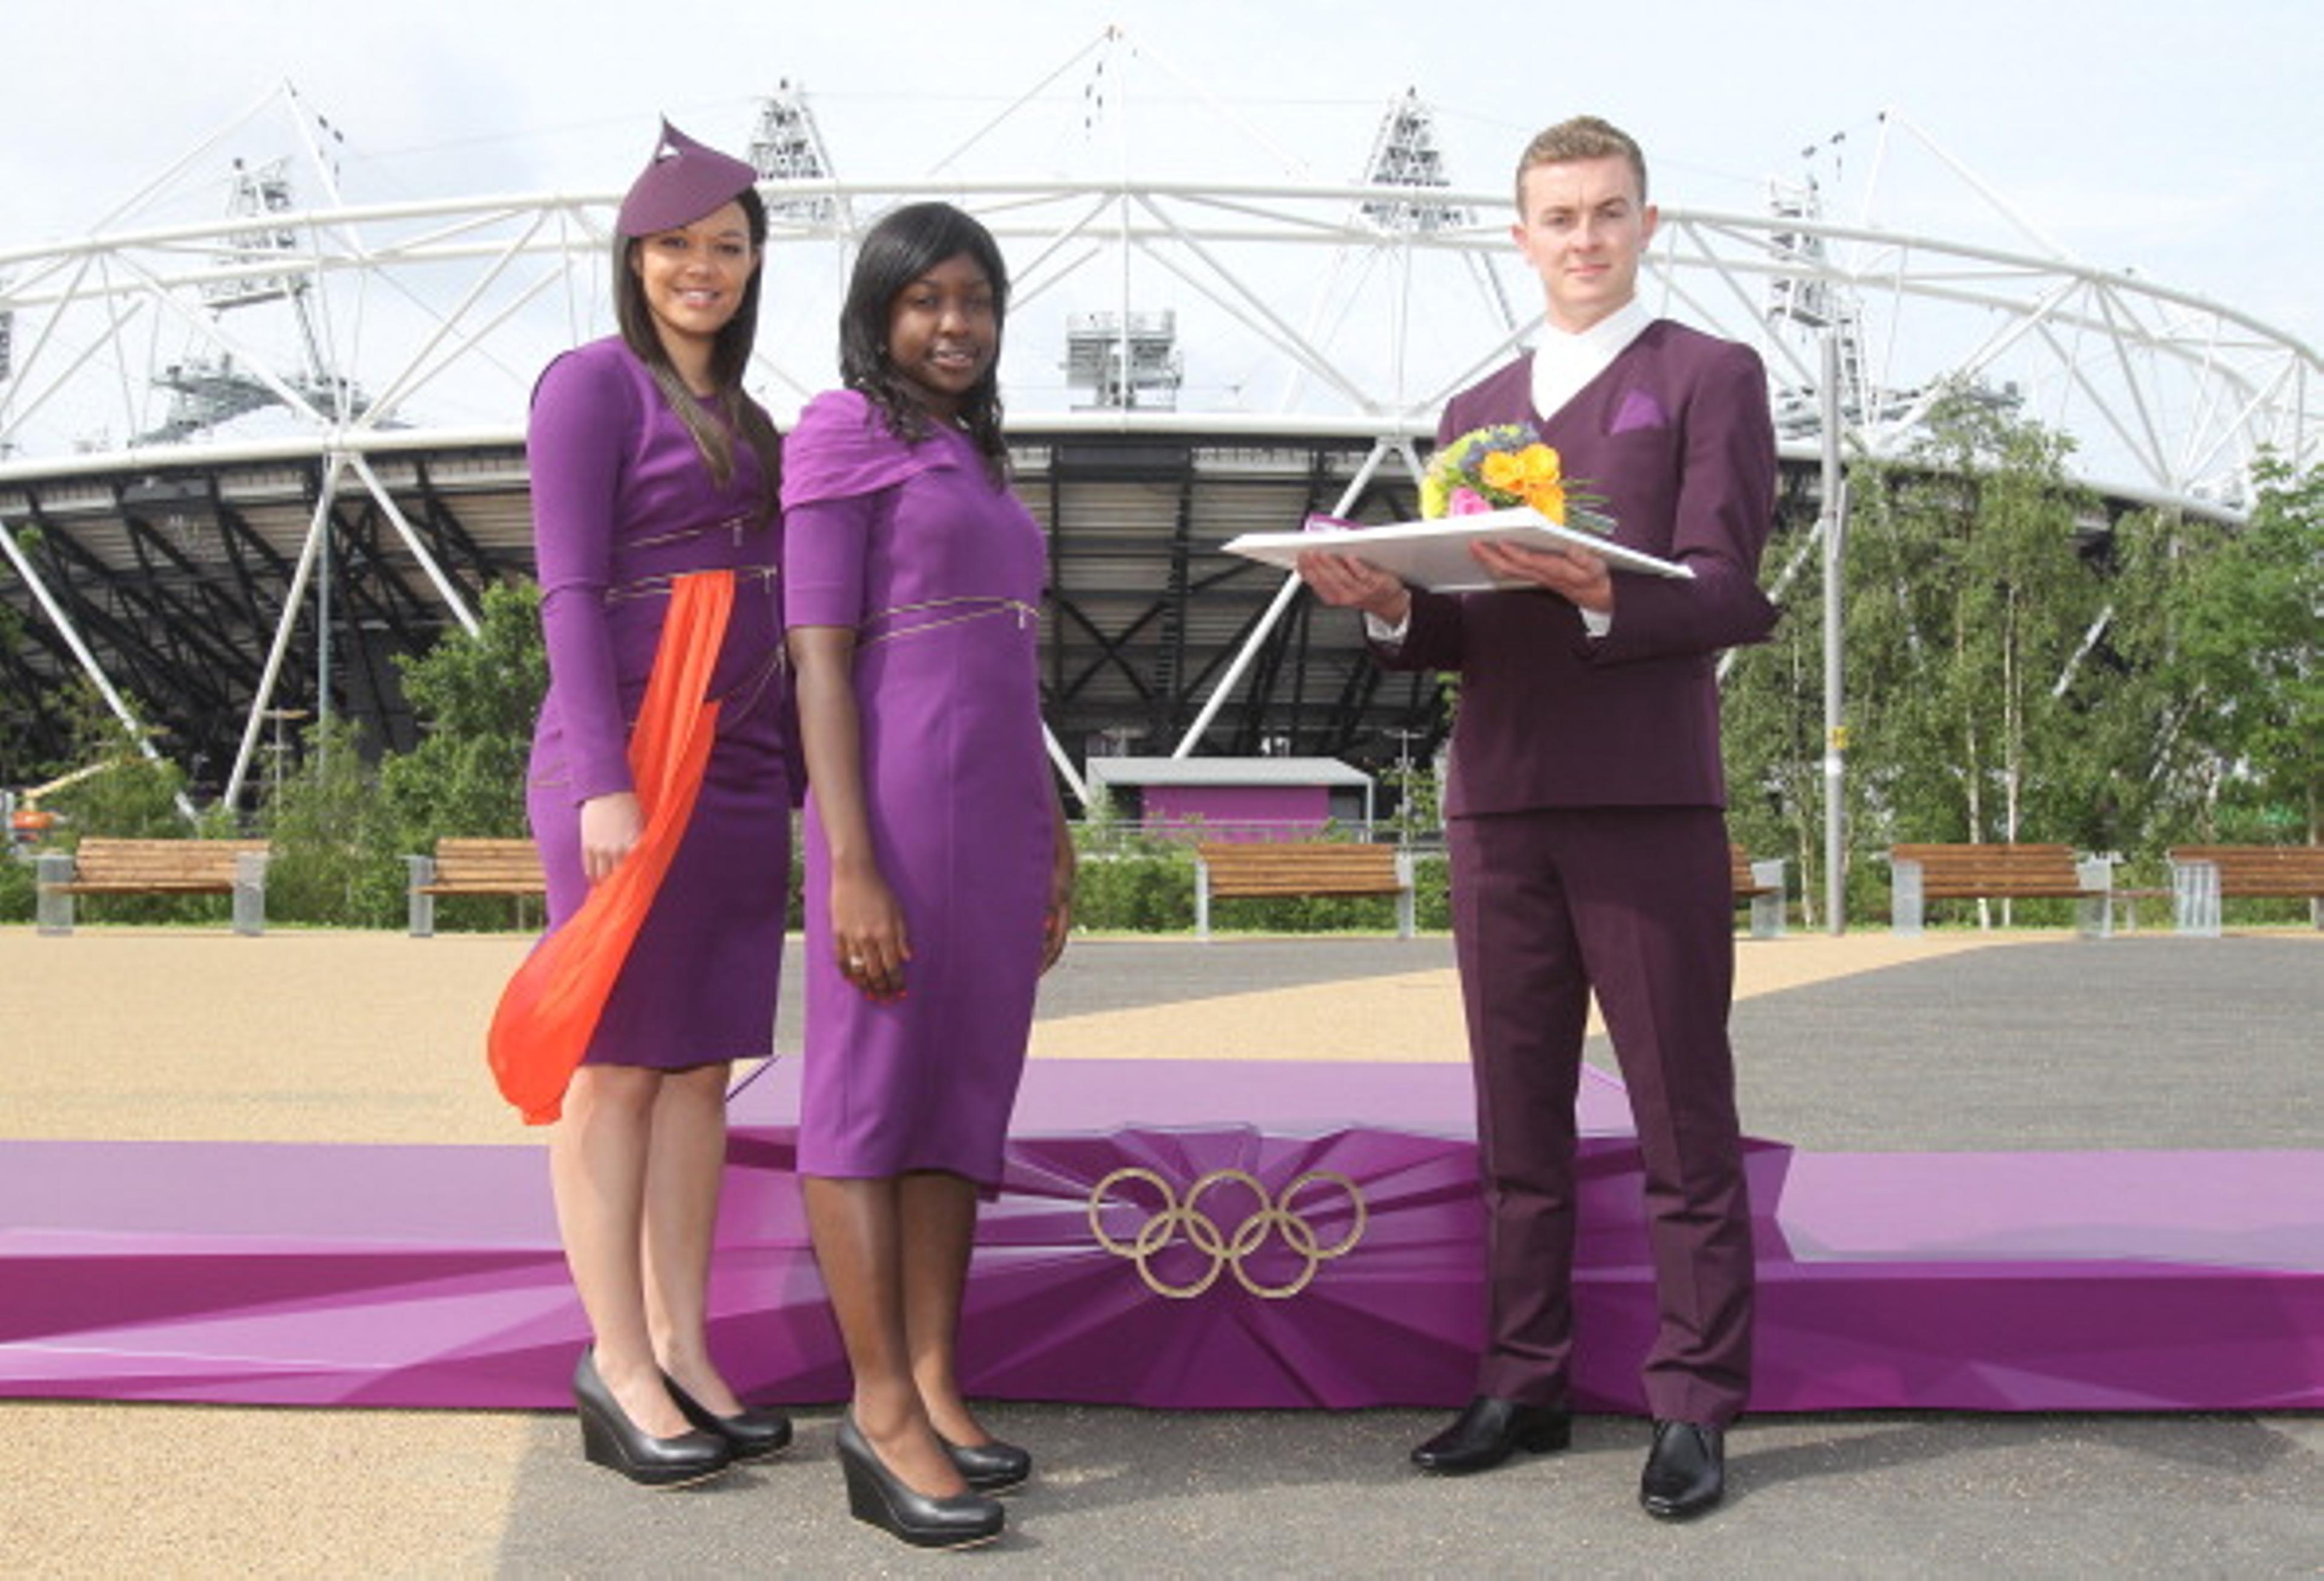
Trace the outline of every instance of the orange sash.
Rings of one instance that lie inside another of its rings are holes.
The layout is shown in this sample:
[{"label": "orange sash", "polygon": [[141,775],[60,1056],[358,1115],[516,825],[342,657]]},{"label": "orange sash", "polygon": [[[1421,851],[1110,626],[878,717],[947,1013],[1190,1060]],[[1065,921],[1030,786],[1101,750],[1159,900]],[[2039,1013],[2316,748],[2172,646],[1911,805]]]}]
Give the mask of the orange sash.
[{"label": "orange sash", "polygon": [[488,1031],[488,1060],[500,1090],[531,1125],[556,1122],[572,1072],[582,1060],[614,984],[684,834],[702,783],[720,706],[705,698],[733,605],[734,578],[729,571],[704,571],[675,578],[664,625],[628,754],[645,824],[638,841],[609,876],[594,886],[581,908],[540,942],[505,987]]}]

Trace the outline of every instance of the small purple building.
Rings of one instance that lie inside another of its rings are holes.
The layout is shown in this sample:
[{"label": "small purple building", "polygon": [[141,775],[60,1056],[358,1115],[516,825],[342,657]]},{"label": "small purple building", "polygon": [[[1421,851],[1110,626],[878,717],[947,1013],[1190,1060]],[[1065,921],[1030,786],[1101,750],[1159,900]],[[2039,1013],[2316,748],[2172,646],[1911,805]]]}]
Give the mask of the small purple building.
[{"label": "small purple building", "polygon": [[1313,839],[1329,820],[1367,836],[1373,821],[1373,781],[1369,775],[1334,759],[1310,757],[1092,757],[1086,765],[1090,783],[1111,795],[1119,821],[1148,834],[1182,834],[1216,841]]}]

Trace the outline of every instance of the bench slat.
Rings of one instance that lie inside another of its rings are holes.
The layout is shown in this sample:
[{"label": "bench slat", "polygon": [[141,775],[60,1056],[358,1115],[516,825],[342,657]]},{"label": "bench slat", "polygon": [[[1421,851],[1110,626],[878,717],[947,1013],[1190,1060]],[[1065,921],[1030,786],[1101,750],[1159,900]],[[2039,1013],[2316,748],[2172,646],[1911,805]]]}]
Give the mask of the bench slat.
[{"label": "bench slat", "polygon": [[1199,844],[1196,848],[1203,867],[1197,892],[1197,933],[1207,938],[1207,907],[1210,898],[1261,898],[1309,895],[1331,897],[1392,896],[1399,899],[1399,934],[1410,936],[1412,892],[1397,847],[1376,845],[1250,842]]},{"label": "bench slat", "polygon": [[1231,897],[1309,894],[1324,896],[1398,893],[1403,886],[1392,877],[1384,881],[1371,878],[1327,878],[1304,879],[1292,875],[1261,878],[1222,879],[1213,874],[1211,888],[1214,895]]},{"label": "bench slat", "polygon": [[439,839],[435,855],[435,876],[429,883],[419,887],[425,892],[540,892],[545,890],[545,878],[536,846],[530,839],[461,837]]},{"label": "bench slat", "polygon": [[1396,852],[1388,846],[1345,845],[1248,843],[1198,845],[1197,850],[1209,870],[1211,893],[1226,898],[1293,895],[1346,896],[1400,893],[1404,886],[1397,873]]},{"label": "bench slat", "polygon": [[78,894],[182,893],[232,893],[235,884],[230,874],[223,879],[158,876],[150,878],[124,877],[96,881],[77,881],[47,886],[56,892]]},{"label": "bench slat", "polygon": [[2324,894],[2324,846],[2174,846],[2168,854],[2174,865],[2207,862],[2218,871],[2218,892],[2222,898],[2314,898]]},{"label": "bench slat", "polygon": [[1919,864],[1923,896],[1931,899],[1995,898],[2075,898],[2088,892],[2080,877],[2071,847],[2061,845],[1905,845],[1892,846],[1892,859]]},{"label": "bench slat", "polygon": [[1760,883],[1754,872],[1751,858],[1741,846],[1730,846],[1730,886],[1738,901],[1758,896],[1779,893],[1778,886]]},{"label": "bench slat", "polygon": [[231,892],[235,887],[238,857],[245,854],[265,854],[269,846],[263,840],[213,840],[93,837],[83,840],[73,855],[73,878],[69,883],[50,886],[64,893]]},{"label": "bench slat", "polygon": [[[263,930],[264,863],[270,849],[265,840],[90,837],[68,855],[41,858],[44,875],[38,883],[37,926],[42,933],[65,934],[72,930],[75,895],[171,894],[223,894],[234,896],[234,925],[236,932],[255,934]],[[245,883],[244,857],[257,857]],[[69,878],[52,875],[60,870],[69,873]]]},{"label": "bench slat", "polygon": [[408,894],[410,933],[415,937],[432,936],[435,896],[501,895],[520,899],[546,895],[546,882],[537,846],[530,839],[517,837],[453,837],[439,838],[432,858],[413,858],[413,874]]},{"label": "bench slat", "polygon": [[1917,936],[1923,925],[1923,907],[1927,901],[1979,899],[2070,899],[2080,901],[2079,928],[2086,936],[2107,937],[2113,932],[2113,911],[2117,896],[2111,887],[2110,867],[2103,862],[2080,863],[2071,846],[2057,844],[1906,844],[1892,846],[1892,926],[1902,936]]}]

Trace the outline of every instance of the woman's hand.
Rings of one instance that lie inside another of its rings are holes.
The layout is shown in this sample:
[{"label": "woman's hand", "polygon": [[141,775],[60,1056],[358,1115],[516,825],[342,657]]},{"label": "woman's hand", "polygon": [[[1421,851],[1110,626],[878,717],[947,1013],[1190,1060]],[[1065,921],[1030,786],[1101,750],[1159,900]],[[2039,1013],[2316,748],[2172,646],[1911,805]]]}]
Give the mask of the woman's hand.
[{"label": "woman's hand", "polygon": [[831,865],[828,904],[834,965],[844,979],[877,1003],[901,999],[906,992],[905,967],[912,954],[903,911],[879,865],[871,827],[863,781],[860,717],[852,676],[856,636],[852,627],[793,626],[786,638],[794,669],[803,745],[812,784],[816,787]]},{"label": "woman's hand", "polygon": [[1058,962],[1066,947],[1071,932],[1077,859],[1069,830],[1061,814],[1056,820],[1048,898],[1044,919],[1044,952],[1041,970],[1045,974]]},{"label": "woman's hand", "polygon": [[634,792],[623,791],[586,799],[581,805],[579,825],[582,866],[586,877],[592,886],[609,877],[638,840],[643,829],[640,801]]},{"label": "woman's hand", "polygon": [[912,953],[903,911],[876,865],[867,864],[836,867],[831,882],[830,901],[833,946],[840,975],[877,1003],[899,1000],[906,995],[906,966]]}]

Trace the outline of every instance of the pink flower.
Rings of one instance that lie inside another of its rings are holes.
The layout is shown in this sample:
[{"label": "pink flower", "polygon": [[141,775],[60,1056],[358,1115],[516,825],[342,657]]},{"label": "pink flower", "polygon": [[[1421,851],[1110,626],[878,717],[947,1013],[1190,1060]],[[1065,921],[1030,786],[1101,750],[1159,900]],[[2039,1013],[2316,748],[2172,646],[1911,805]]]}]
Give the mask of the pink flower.
[{"label": "pink flower", "polygon": [[1450,492],[1448,514],[1456,515],[1489,513],[1494,507],[1476,491],[1465,486],[1457,486]]}]

